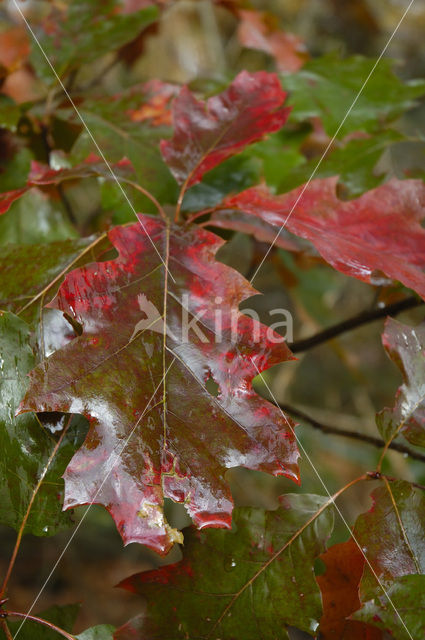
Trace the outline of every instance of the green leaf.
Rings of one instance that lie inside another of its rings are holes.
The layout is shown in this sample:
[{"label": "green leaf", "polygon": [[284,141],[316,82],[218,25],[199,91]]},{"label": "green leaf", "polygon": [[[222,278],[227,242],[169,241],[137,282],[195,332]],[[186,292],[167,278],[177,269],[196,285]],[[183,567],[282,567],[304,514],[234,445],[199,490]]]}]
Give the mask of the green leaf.
[{"label": "green leaf", "polygon": [[396,579],[409,574],[425,574],[425,498],[422,492],[414,488],[410,483],[403,481],[390,482],[384,478],[384,485],[374,490],[371,495],[373,502],[372,508],[366,513],[359,516],[355,524],[354,531],[355,538],[362,548],[375,574],[366,565],[360,585],[360,597],[363,602],[372,599],[383,592],[376,579],[376,575],[385,589],[389,589]]},{"label": "green leaf", "polygon": [[182,210],[191,211],[198,211],[215,205],[221,202],[224,197],[230,193],[240,191],[258,182],[259,178],[259,172],[254,159],[244,155],[240,155],[229,159],[205,175],[201,183],[196,184],[186,192],[183,202]]},{"label": "green leaf", "polygon": [[[30,345],[31,333],[27,323],[11,313],[0,311],[0,446],[2,453],[0,464],[0,522],[18,530],[28,507],[33,490],[45,468],[55,444],[55,437],[44,428],[34,414],[27,414],[15,417],[15,413],[27,386],[27,373],[35,366],[35,359]],[[62,512],[63,481],[61,477],[69,461],[81,443],[86,430],[85,422],[81,417],[76,417],[47,472],[30,513],[24,532],[40,536],[52,535],[58,531],[69,526],[71,522],[69,514]],[[54,423],[54,428],[59,429],[64,425],[65,417]]]},{"label": "green leaf", "polygon": [[[48,621],[68,632],[71,633],[79,612],[80,604],[72,604],[61,606],[53,606],[42,612],[35,615],[40,618]],[[59,636],[58,633],[36,622],[26,620],[20,631],[18,636],[20,640],[58,640]],[[22,619],[9,619],[8,625],[13,635],[17,633],[18,629],[22,623]],[[1,631],[0,632],[0,638],[4,638]]]},{"label": "green leaf", "polygon": [[[123,6],[116,0],[73,0],[66,3],[61,12],[54,8],[41,29],[37,34],[42,48],[58,75],[62,78],[70,70],[91,62],[131,41],[146,27],[157,19],[159,10],[153,5],[139,11],[127,15],[117,12]],[[56,79],[44,56],[38,47],[34,45],[31,57],[32,62],[38,74],[49,84],[54,84]]]},{"label": "green leaf", "polygon": [[418,446],[425,446],[425,351],[425,326],[411,327],[388,317],[382,338],[384,346],[389,356],[402,372],[404,383],[398,390],[394,408],[386,408],[376,415],[377,426],[385,442],[391,442],[397,435],[401,434],[411,443]]},{"label": "green leaf", "polygon": [[316,631],[322,610],[320,594],[313,570],[314,559],[323,551],[333,526],[333,512],[325,507],[331,503],[323,496],[290,494],[281,496],[279,509],[275,511],[247,508],[235,509],[233,532],[216,530],[185,533],[184,561],[157,570],[134,575],[119,585],[148,599],[146,617],[142,635],[145,639],[163,638],[184,639],[206,637],[228,640],[239,637],[248,640],[288,638],[284,625],[291,625],[310,633]]},{"label": "green leaf", "polygon": [[98,625],[87,630],[75,637],[79,640],[113,640],[113,634],[115,630],[114,626],[108,625]]},{"label": "green leaf", "polygon": [[[387,597],[383,593],[379,594],[372,600],[366,602],[360,610],[352,615],[352,619],[368,623],[388,632],[397,640],[423,640],[425,629],[425,575],[406,575],[395,580],[387,592],[394,606],[390,604]],[[394,607],[399,612],[400,618],[394,610]]]},{"label": "green leaf", "polygon": [[[170,133],[167,127],[154,127],[142,122],[133,122],[127,112],[138,107],[143,101],[142,90],[135,94],[123,94],[112,99],[86,100],[79,108],[80,113],[109,163],[118,162],[125,156],[132,163],[138,182],[147,189],[163,203],[175,202],[177,198],[177,186],[169,170],[162,159],[159,149],[159,141]],[[83,130],[73,146],[71,154],[73,162],[83,162],[89,154],[97,151],[87,131]],[[75,113],[68,109],[62,109],[58,114],[61,118],[73,121],[77,124],[81,124]],[[119,195],[127,213],[127,221],[134,219],[134,214],[118,187],[114,187]],[[132,190],[130,200],[134,201],[134,192]]]},{"label": "green leaf", "polygon": [[[385,150],[391,145],[403,139],[402,135],[390,130],[378,133],[372,137],[351,140],[344,146],[329,153],[320,165],[315,174],[316,178],[339,175],[340,181],[346,188],[348,196],[353,197],[358,196],[366,191],[374,188],[380,184],[384,178],[385,174],[378,175],[374,173],[375,166]],[[278,187],[278,192],[285,192],[308,181],[319,161],[318,157],[299,165],[283,176]]]},{"label": "green leaf", "polygon": [[69,221],[64,210],[54,201],[38,189],[34,188],[12,204],[10,210],[0,217],[0,246],[11,243],[20,244],[35,244],[69,239],[78,237],[76,230]]},{"label": "green leaf", "polygon": [[[92,235],[91,237],[55,242],[44,245],[29,244],[25,245],[9,245],[3,248],[0,258],[0,308],[16,312],[27,304],[66,269],[78,261],[79,256],[84,257],[85,250],[96,241]],[[48,302],[56,290],[52,287],[50,294],[43,302]],[[100,249],[101,241],[96,247]],[[9,213],[2,217],[7,218]],[[89,260],[93,257],[90,253]]]},{"label": "green leaf", "polygon": [[[342,60],[335,54],[329,54],[309,61],[298,73],[282,76],[283,87],[291,93],[289,104],[293,106],[291,120],[302,121],[314,117],[320,118],[328,135],[333,136],[342,122],[363,84],[371,72],[375,63],[374,59],[355,56]],[[414,100],[425,93],[425,81],[413,81],[403,84],[392,71],[392,64],[390,60],[382,59],[375,68],[356,103],[338,133],[338,138],[342,138],[351,132],[358,130],[373,132],[383,128],[390,122],[394,120],[414,104]]]}]

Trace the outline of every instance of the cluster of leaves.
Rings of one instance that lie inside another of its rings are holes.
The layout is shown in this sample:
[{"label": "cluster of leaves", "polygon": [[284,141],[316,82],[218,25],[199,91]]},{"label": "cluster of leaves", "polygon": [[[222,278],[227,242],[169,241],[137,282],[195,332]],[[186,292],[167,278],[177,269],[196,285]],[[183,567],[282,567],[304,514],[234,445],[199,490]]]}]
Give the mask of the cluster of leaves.
[{"label": "cluster of leaves", "polygon": [[[204,101],[191,89],[153,80],[105,96],[102,64],[128,64],[129,52],[141,50],[146,28],[159,17],[159,8],[144,2],[54,1],[34,29],[39,43],[30,48],[24,32],[15,26],[16,56],[1,61],[4,76],[0,107],[4,152],[0,177],[0,354],[1,522],[18,530],[17,553],[23,533],[49,537],[72,524],[68,509],[96,503],[108,509],[125,543],[138,542],[165,556],[174,544],[184,542],[182,561],[127,578],[120,586],[147,599],[146,612],[117,630],[101,624],[77,636],[81,640],[142,638],[289,638],[291,627],[325,639],[422,638],[425,628],[425,500],[420,486],[382,473],[385,454],[401,437],[415,447],[425,447],[425,330],[387,319],[383,346],[405,376],[392,408],[383,409],[375,420],[383,443],[379,464],[331,495],[285,493],[274,510],[234,506],[226,471],[239,466],[300,482],[298,439],[293,421],[277,404],[261,397],[253,386],[270,367],[295,358],[277,333],[240,311],[241,303],[258,292],[241,274],[215,257],[234,232],[242,232],[289,255],[312,256],[336,270],[404,299],[405,288],[425,300],[425,186],[420,179],[402,179],[374,170],[383,152],[404,139],[395,122],[425,90],[425,82],[401,83],[385,60],[377,67],[347,119],[343,119],[376,61],[357,57],[342,60],[333,55],[311,60],[297,37],[277,31],[262,14],[230,7],[238,16],[240,45],[265,50],[281,73],[241,71],[223,90],[223,78]],[[28,619],[20,631],[21,613],[3,609],[1,634],[44,639],[71,635],[78,609],[62,606]],[[348,541],[327,546],[333,530],[335,499],[354,484],[376,480],[370,511],[357,516]],[[164,499],[183,504],[194,524],[182,533],[164,515]],[[20,100],[11,77],[24,70],[29,93]],[[14,554],[0,594],[4,597],[15,558]],[[82,193],[95,205],[80,213]]]}]

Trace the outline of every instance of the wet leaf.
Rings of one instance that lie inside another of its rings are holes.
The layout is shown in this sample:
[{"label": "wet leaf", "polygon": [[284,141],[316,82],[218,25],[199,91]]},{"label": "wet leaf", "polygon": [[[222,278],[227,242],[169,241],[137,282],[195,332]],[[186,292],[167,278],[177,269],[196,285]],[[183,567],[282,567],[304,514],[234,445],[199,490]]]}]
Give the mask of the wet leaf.
[{"label": "wet leaf", "polygon": [[360,600],[364,602],[382,593],[382,589],[376,579],[376,575],[385,589],[389,589],[396,578],[412,574],[425,574],[425,495],[406,481],[385,482],[384,485],[373,491],[371,495],[373,503],[371,509],[357,518],[353,531],[356,539],[362,548],[375,573],[366,565],[360,585]]},{"label": "wet leaf", "polygon": [[203,175],[226,159],[244,149],[248,144],[260,140],[268,133],[279,130],[285,123],[290,111],[283,106],[286,96],[276,75],[264,72],[249,73],[244,71],[240,73],[225,92],[210,98],[205,102],[197,100],[187,87],[183,87],[173,104],[174,134],[172,138],[161,142],[161,150],[165,160],[178,183],[191,187],[201,180]]},{"label": "wet leaf", "polygon": [[289,494],[280,497],[280,507],[275,511],[247,508],[235,509],[233,532],[218,531],[196,532],[193,528],[185,536],[184,559],[179,563],[148,572],[136,574],[122,582],[120,586],[147,598],[147,607],[142,635],[146,640],[170,638],[176,639],[203,638],[229,640],[242,637],[246,640],[289,638],[284,626],[291,625],[310,633],[317,629],[322,608],[319,590],[314,575],[313,566],[314,560],[324,548],[333,526],[333,512],[323,507],[330,502],[322,496]]},{"label": "wet leaf", "polygon": [[387,284],[392,280],[398,280],[425,298],[425,231],[421,225],[424,214],[425,186],[420,180],[393,180],[372,190],[353,200],[343,201],[336,196],[337,177],[313,180],[305,190],[301,187],[286,194],[274,196],[264,187],[254,187],[223,201],[221,206],[225,212],[218,211],[212,215],[212,225],[218,220],[219,226],[226,226],[224,221],[231,218],[229,211],[236,210],[245,213],[244,219],[254,218],[253,227],[258,226],[257,219],[275,230],[275,237],[281,227],[311,242],[327,262],[343,273],[375,285]]},{"label": "wet leaf", "polygon": [[395,408],[384,408],[376,417],[378,427],[381,434],[386,442],[394,439],[398,434],[402,434],[410,443],[425,447],[425,326],[411,327],[388,317],[385,327],[385,331],[382,338],[384,346],[389,356],[403,373],[404,383],[397,391]]},{"label": "wet leaf", "polygon": [[[50,455],[55,445],[55,437],[45,429],[35,415],[29,413],[15,418],[15,412],[25,392],[28,381],[26,375],[36,362],[30,344],[31,333],[27,324],[15,315],[5,312],[0,312],[0,445],[2,452],[0,463],[0,522],[18,530],[30,501],[33,490],[46,466]],[[62,512],[63,482],[61,477],[71,457],[80,444],[85,433],[84,419],[76,418],[50,467],[37,495],[24,532],[40,536],[52,535],[71,524],[70,514]],[[54,426],[60,430],[64,426],[64,417]]]},{"label": "wet leaf", "polygon": [[[68,240],[40,245],[33,244],[23,245],[16,245],[10,244],[2,249],[2,254],[0,260],[0,308],[17,312],[30,302],[34,297],[39,296],[44,289],[64,271],[73,265],[81,254],[86,255],[91,258],[88,248],[97,238],[93,237]],[[53,287],[47,300],[51,299],[55,290]]]},{"label": "wet leaf", "polygon": [[[377,594],[374,600],[366,602],[362,608],[352,616],[355,620],[369,622],[380,629],[388,631],[395,640],[422,640],[425,632],[425,575],[405,575],[395,580],[388,589],[387,593],[394,606],[390,604],[387,597],[383,594]],[[394,612],[394,607],[399,612],[404,624],[400,620],[399,616]]]},{"label": "wet leaf", "polygon": [[[213,259],[223,242],[211,233],[198,229],[166,225],[157,218],[139,215],[140,224],[115,228],[108,234],[120,257],[108,262],[96,263],[68,274],[52,305],[66,313],[80,325],[83,333],[32,371],[30,388],[21,408],[28,410],[83,413],[92,423],[85,443],[66,470],[66,507],[93,502],[104,504],[111,513],[124,540],[142,542],[164,554],[181,535],[169,528],[162,513],[163,496],[183,503],[198,526],[230,527],[232,500],[224,474],[226,469],[240,465],[298,480],[296,443],[289,423],[276,407],[261,399],[252,389],[252,379],[262,370],[292,357],[281,336],[238,311],[239,302],[255,293],[240,274]],[[167,273],[146,232],[164,257],[171,273]],[[214,381],[217,391],[208,390],[207,381]]]}]

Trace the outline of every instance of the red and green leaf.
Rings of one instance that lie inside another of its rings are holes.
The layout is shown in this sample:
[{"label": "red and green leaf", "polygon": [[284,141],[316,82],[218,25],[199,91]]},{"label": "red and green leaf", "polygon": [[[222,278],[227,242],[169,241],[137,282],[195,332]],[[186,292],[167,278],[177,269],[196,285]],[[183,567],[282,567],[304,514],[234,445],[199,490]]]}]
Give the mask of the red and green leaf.
[{"label": "red and green leaf", "polygon": [[[256,292],[236,271],[214,260],[214,255],[223,242],[207,231],[167,225],[156,218],[139,215],[140,224],[114,228],[108,235],[120,258],[78,269],[67,276],[51,306],[63,311],[81,328],[79,336],[32,371],[30,387],[22,406],[26,410],[82,413],[91,421],[91,429],[84,444],[66,470],[66,507],[93,502],[104,504],[112,514],[125,542],[140,541],[163,553],[180,537],[169,529],[161,511],[164,496],[183,503],[198,526],[231,526],[232,499],[224,476],[225,470],[239,465],[298,480],[297,450],[291,424],[277,408],[260,398],[252,389],[252,380],[258,372],[292,357],[279,335],[238,311],[239,303]],[[185,333],[186,321],[199,318],[198,330]],[[166,269],[152,243],[164,254]],[[216,391],[208,391],[210,382]]]},{"label": "red and green leaf", "polygon": [[185,535],[184,558],[182,562],[144,573],[135,574],[118,585],[147,598],[147,607],[139,637],[149,640],[171,637],[176,640],[203,638],[229,640],[236,638],[255,640],[289,639],[285,626],[292,625],[311,634],[317,629],[322,609],[319,589],[315,579],[313,567],[314,560],[324,549],[333,527],[333,512],[325,507],[331,503],[322,496],[289,494],[281,496],[279,508],[275,511],[247,508],[235,509],[233,532],[218,531],[198,532],[193,528]]}]

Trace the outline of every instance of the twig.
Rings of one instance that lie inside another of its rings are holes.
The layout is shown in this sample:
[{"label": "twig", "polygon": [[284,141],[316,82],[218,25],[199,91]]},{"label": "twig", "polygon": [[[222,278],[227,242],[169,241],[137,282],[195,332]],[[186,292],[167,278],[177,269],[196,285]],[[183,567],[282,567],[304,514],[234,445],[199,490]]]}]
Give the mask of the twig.
[{"label": "twig", "polygon": [[424,305],[424,301],[414,296],[410,296],[398,302],[382,307],[364,311],[346,320],[332,326],[308,338],[298,340],[287,344],[293,353],[299,353],[317,346],[344,333],[389,315],[396,315],[406,310]]},{"label": "twig", "polygon": [[[386,444],[382,439],[366,434],[361,433],[353,430],[345,430],[335,427],[323,424],[305,413],[289,405],[280,403],[277,406],[294,417],[304,421],[314,428],[326,434],[331,434],[360,441],[378,448],[383,448]],[[413,459],[419,460],[425,463],[425,455],[412,450],[408,447],[400,443],[392,442],[389,448],[407,455]]]},{"label": "twig", "polygon": [[30,620],[39,624],[46,626],[60,635],[70,640],[76,640],[75,636],[70,634],[64,630],[52,623],[39,617],[26,614],[20,612],[8,611],[4,611],[4,614],[10,617],[15,617],[20,618],[26,620]]}]

